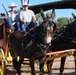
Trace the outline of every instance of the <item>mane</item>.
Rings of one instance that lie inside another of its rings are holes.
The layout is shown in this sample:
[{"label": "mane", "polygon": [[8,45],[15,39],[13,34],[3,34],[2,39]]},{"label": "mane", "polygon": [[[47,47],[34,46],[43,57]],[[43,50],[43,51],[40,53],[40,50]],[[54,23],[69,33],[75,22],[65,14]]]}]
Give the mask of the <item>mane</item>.
[{"label": "mane", "polygon": [[[73,34],[76,29],[75,28],[76,24],[75,26],[76,22],[76,20],[74,20],[74,21],[67,25],[66,30],[66,31],[69,35],[67,36],[72,37],[73,37]],[[75,36],[75,35],[74,34],[74,36]]]},{"label": "mane", "polygon": [[52,41],[52,44],[50,48],[52,48],[50,49],[55,51],[58,50],[64,50],[69,49],[76,48],[76,44],[72,41],[76,41],[76,28],[75,30],[76,24],[75,26],[76,22],[76,21],[74,21],[71,23],[66,25],[66,27],[61,30],[60,28],[60,31],[56,33]]}]

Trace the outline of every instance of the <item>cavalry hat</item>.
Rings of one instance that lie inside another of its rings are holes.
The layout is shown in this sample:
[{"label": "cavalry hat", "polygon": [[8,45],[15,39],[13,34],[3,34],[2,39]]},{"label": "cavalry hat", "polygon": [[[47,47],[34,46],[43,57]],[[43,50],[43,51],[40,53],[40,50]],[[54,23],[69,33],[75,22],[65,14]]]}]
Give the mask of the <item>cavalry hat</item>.
[{"label": "cavalry hat", "polygon": [[26,2],[25,1],[22,5],[21,3],[21,6],[28,6],[30,5]]},{"label": "cavalry hat", "polygon": [[13,7],[17,7],[18,6],[14,3],[12,3],[8,6],[9,8]]}]

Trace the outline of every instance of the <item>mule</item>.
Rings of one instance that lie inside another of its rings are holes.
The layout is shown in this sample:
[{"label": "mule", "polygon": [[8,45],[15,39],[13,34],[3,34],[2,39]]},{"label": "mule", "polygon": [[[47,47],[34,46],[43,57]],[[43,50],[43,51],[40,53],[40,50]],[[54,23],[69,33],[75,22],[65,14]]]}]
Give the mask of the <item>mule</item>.
[{"label": "mule", "polygon": [[[73,16],[75,20],[75,21],[74,21],[71,23],[67,25],[66,26],[66,27],[61,30],[60,28],[60,31],[57,33],[56,33],[51,43],[51,45],[49,49],[50,50],[53,52],[55,51],[59,51],[69,49],[76,49],[76,19],[75,15],[73,13]],[[65,63],[66,57],[62,57],[61,60],[60,73],[59,75],[62,75],[64,69],[64,65]],[[52,75],[52,66],[53,60],[47,62],[48,66],[49,75]],[[75,69],[75,75],[76,75],[76,52],[74,52],[74,53],[73,57],[74,55]],[[50,67],[49,68],[49,66],[50,66]]]},{"label": "mule", "polygon": [[[24,32],[16,31],[10,34],[9,39],[8,37],[8,42],[9,50],[11,54],[11,55],[13,58],[13,65],[16,70],[18,74],[19,75],[21,75],[21,70],[20,72],[21,66],[21,65],[23,62],[24,58],[29,58],[31,69],[31,75],[36,75],[34,66],[34,62],[37,58],[39,60],[40,64],[40,75],[43,75],[43,64],[45,61],[46,56],[46,52],[50,45],[51,45],[51,41],[54,35],[56,28],[56,24],[51,20],[47,18],[46,17],[43,12],[43,10],[41,10],[41,14],[43,19],[43,22],[38,26],[34,28],[35,29],[28,32]],[[17,56],[21,57],[20,58],[19,61],[17,61]],[[52,19],[53,11],[52,13],[51,17]],[[32,34],[33,32],[33,36]]]}]

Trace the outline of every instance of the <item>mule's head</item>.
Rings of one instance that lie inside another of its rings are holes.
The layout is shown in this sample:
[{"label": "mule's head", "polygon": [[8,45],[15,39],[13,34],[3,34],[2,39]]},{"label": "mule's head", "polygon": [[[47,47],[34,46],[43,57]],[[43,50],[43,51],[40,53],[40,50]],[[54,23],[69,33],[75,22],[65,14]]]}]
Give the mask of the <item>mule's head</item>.
[{"label": "mule's head", "polygon": [[72,38],[76,38],[76,17],[72,12],[73,18],[75,19],[72,23],[71,22],[69,26],[70,30],[70,35]]},{"label": "mule's head", "polygon": [[[41,9],[41,13],[43,20],[43,21],[40,26],[39,30],[39,34],[40,38],[44,41],[45,44],[47,44],[51,43],[51,41],[55,32],[56,26],[56,24],[51,20],[53,19],[46,18],[42,10]],[[51,16],[51,18],[52,18],[52,17]]]}]

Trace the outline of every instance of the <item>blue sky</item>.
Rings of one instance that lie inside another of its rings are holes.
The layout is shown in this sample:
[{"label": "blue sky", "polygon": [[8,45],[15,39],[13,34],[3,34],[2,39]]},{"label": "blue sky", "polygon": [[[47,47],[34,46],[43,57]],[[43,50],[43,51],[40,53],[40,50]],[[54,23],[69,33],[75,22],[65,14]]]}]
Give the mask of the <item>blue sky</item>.
[{"label": "blue sky", "polygon": [[[76,16],[76,10],[72,9],[59,9],[61,10],[58,9],[54,11],[56,12],[56,18],[61,17],[72,17],[71,13],[74,13]],[[13,2],[19,6],[16,8],[17,10],[20,9],[21,5],[21,0],[0,0],[0,13],[3,12],[5,12],[2,6],[2,3],[4,5],[8,12],[8,10],[11,10],[8,8],[8,4],[9,5]],[[58,0],[30,0],[30,6],[34,5],[38,5],[39,4],[52,2],[56,1],[60,1]],[[27,1],[29,0],[25,0]],[[49,11],[51,11],[50,9]]]}]

